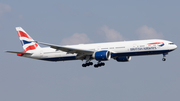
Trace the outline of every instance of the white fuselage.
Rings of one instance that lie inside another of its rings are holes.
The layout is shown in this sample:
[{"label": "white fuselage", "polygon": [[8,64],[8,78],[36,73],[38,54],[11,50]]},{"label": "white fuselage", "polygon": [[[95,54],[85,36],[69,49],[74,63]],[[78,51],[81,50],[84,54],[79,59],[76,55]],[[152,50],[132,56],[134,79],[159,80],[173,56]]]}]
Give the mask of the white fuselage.
[{"label": "white fuselage", "polygon": [[[113,58],[125,56],[132,56],[145,55],[162,54],[167,53],[176,49],[178,47],[170,41],[157,39],[153,39],[151,40],[144,40],[130,41],[112,42],[103,43],[87,44],[71,45],[63,46],[65,47],[82,49],[86,50],[90,50],[94,51],[94,52],[103,50],[107,50],[111,52],[111,58]],[[76,60],[79,58],[76,58],[77,54],[76,53],[72,54],[73,53],[63,52],[64,51],[54,49],[49,47],[45,47],[35,51],[34,50],[32,55],[23,55],[26,57],[43,60],[52,61],[61,61],[72,60]],[[31,52],[30,50],[29,52]]]}]

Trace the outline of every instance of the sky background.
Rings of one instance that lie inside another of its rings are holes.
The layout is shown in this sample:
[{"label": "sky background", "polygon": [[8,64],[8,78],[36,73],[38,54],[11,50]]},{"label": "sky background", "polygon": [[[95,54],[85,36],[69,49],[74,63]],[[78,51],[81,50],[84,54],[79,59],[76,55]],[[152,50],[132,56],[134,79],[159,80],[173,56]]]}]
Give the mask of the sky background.
[{"label": "sky background", "polygon": [[71,44],[88,43],[108,42],[115,41],[147,39],[156,38],[170,40],[180,47],[180,1],[178,0],[48,0],[31,0],[27,1],[23,0],[0,0],[0,51],[0,101],[81,101],[180,101],[180,51],[178,49],[168,54],[166,63],[162,61],[162,55],[132,57],[132,61],[125,63],[118,62],[112,59],[106,62],[106,66],[98,68],[90,67],[85,68],[81,67],[83,62],[78,60],[74,61],[60,62],[50,62],[18,57],[14,54],[5,53],[6,50],[19,51],[23,51],[15,27],[22,27],[33,39],[44,42],[61,45]]}]

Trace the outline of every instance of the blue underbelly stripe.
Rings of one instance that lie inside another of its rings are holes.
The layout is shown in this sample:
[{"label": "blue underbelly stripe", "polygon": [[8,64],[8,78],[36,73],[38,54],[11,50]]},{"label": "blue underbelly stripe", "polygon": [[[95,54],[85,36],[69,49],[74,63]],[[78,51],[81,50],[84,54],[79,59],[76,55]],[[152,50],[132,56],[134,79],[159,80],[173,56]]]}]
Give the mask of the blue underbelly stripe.
[{"label": "blue underbelly stripe", "polygon": [[76,56],[70,56],[68,57],[61,57],[49,58],[45,58],[39,60],[53,61],[63,61],[72,60],[76,60]]},{"label": "blue underbelly stripe", "polygon": [[166,53],[171,51],[173,50],[161,50],[157,51],[146,51],[138,52],[134,52],[120,53],[115,53],[111,54],[112,59],[113,57],[124,56],[135,56],[146,55],[150,55],[161,54]]}]

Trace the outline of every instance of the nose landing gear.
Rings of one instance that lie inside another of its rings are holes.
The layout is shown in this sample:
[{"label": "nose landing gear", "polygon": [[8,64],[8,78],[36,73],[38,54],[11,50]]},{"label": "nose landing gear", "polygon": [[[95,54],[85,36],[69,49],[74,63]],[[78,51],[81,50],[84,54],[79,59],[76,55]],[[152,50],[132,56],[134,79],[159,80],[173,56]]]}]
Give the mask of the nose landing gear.
[{"label": "nose landing gear", "polygon": [[166,58],[163,58],[162,61],[166,61]]},{"label": "nose landing gear", "polygon": [[163,57],[162,61],[166,61],[166,58],[165,58],[168,53],[163,53]]}]

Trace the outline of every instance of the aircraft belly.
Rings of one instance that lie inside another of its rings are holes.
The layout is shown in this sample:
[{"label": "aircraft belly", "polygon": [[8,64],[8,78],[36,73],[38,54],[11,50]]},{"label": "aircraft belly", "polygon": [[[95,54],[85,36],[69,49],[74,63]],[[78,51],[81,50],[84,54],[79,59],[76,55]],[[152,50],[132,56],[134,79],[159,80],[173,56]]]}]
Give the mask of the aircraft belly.
[{"label": "aircraft belly", "polygon": [[76,60],[76,56],[68,56],[64,57],[57,57],[45,58],[41,58],[40,60],[53,61],[65,61],[72,60]]},{"label": "aircraft belly", "polygon": [[40,58],[38,59],[40,60],[53,61],[63,61],[72,60],[76,60],[76,54],[68,54],[64,52],[58,52],[60,53],[56,52],[51,52],[53,53],[43,54],[44,55]]},{"label": "aircraft belly", "polygon": [[154,51],[143,51],[131,52],[127,52],[117,53],[113,53],[111,56],[112,58],[122,56],[135,56],[146,55],[150,55],[161,54],[166,53],[172,51],[170,50],[158,50]]}]

